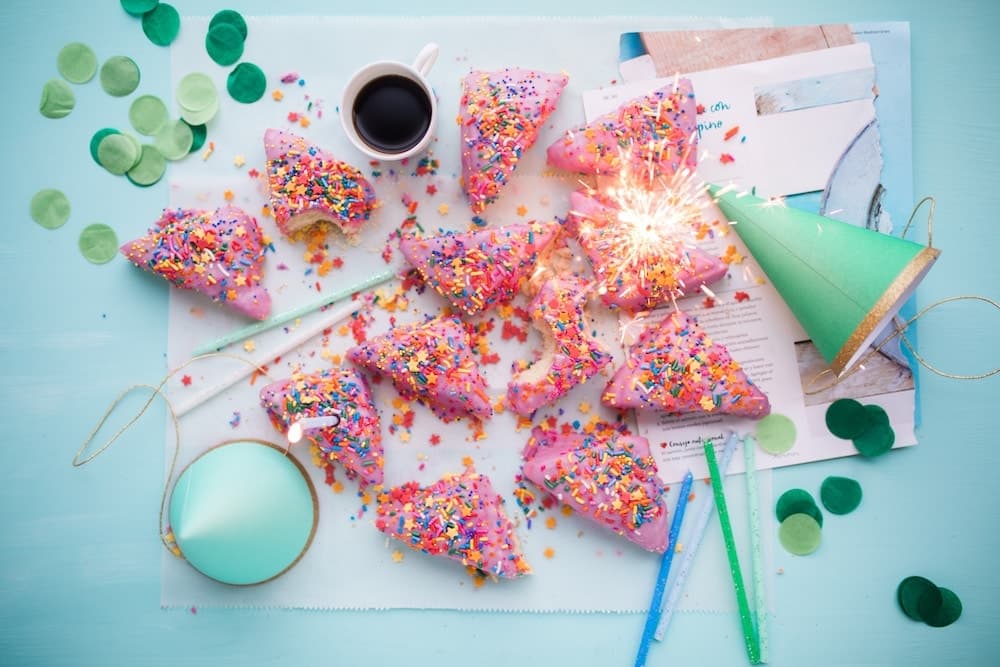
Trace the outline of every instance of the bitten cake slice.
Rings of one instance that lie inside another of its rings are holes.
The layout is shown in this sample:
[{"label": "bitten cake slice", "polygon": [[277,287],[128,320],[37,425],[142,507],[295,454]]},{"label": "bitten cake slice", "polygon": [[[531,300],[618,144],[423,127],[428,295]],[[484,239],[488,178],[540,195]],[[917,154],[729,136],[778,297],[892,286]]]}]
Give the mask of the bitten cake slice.
[{"label": "bitten cake slice", "polygon": [[718,413],[758,419],[770,414],[770,405],[767,396],[751,382],[737,362],[733,360],[725,346],[714,342],[692,317],[678,311],[670,314],[659,323],[644,330],[636,343],[629,349],[626,362],[615,374],[604,390],[601,401],[612,407],[661,410],[672,414],[689,413]]},{"label": "bitten cake slice", "polygon": [[522,472],[525,478],[586,518],[614,531],[648,551],[663,553],[668,546],[667,508],[664,497],[665,489],[658,476],[657,467],[645,438],[614,433],[562,433],[535,427],[523,453]]},{"label": "bitten cake slice", "polygon": [[334,417],[337,423],[304,429],[304,436],[315,445],[325,462],[338,462],[346,469],[349,478],[360,477],[362,486],[382,484],[383,480],[383,452],[379,416],[373,403],[368,385],[363,376],[352,368],[332,368],[316,373],[293,373],[292,377],[269,384],[260,392],[260,400],[276,429],[285,435],[293,424],[304,419],[323,417]]},{"label": "bitten cake slice", "polygon": [[348,350],[347,357],[354,363],[371,371],[383,374],[390,378],[401,397],[407,400],[416,399],[428,406],[442,421],[449,422],[467,414],[484,420],[493,414],[485,380],[480,374],[469,343],[469,334],[457,317],[440,317],[430,321],[398,326]]},{"label": "bitten cake slice", "polygon": [[461,474],[447,475],[425,489],[412,481],[384,492],[378,496],[376,528],[417,551],[454,560],[497,578],[508,579],[530,573],[531,569],[523,557],[513,525],[505,512],[503,498],[495,492],[488,477],[476,473],[470,469]]},{"label": "bitten cake slice", "polygon": [[530,222],[464,233],[449,232],[433,237],[404,237],[400,243],[401,252],[431,286],[455,306],[470,315],[511,300],[517,292],[521,280],[534,268],[539,256],[556,235],[560,225],[555,222],[542,223]]},{"label": "bitten cake slice", "polygon": [[283,235],[294,238],[296,234],[319,223],[327,223],[339,228],[348,238],[355,237],[377,205],[375,191],[357,168],[335,158],[329,153],[308,142],[302,137],[281,130],[267,129],[264,138],[271,209],[277,226]]},{"label": "bitten cake slice", "polygon": [[653,309],[671,303],[673,299],[694,293],[702,287],[720,280],[727,273],[727,265],[720,259],[694,246],[688,245],[676,249],[676,260],[663,254],[644,252],[626,254],[620,251],[622,222],[618,219],[619,209],[612,203],[576,190],[570,196],[570,210],[566,225],[567,229],[575,235],[593,267],[601,300],[610,307],[618,307],[630,312]]},{"label": "bitten cake slice", "polygon": [[535,144],[540,127],[554,110],[569,79],[565,74],[553,74],[527,69],[512,68],[494,71],[473,71],[463,78],[458,121],[461,127],[461,157],[464,189],[473,212],[479,213],[498,198],[500,189],[507,183],[525,151]]},{"label": "bitten cake slice", "polygon": [[226,206],[213,211],[186,209],[166,210],[148,234],[122,245],[119,251],[138,267],[162,277],[178,288],[198,291],[240,313],[261,321],[269,315],[271,304],[270,295],[262,285],[264,253],[267,243],[256,220],[241,209],[233,206]]},{"label": "bitten cake slice", "polygon": [[645,174],[652,165],[656,174],[668,177],[684,166],[694,169],[697,165],[696,104],[691,82],[687,79],[678,79],[676,86],[671,83],[643,96],[630,100],[614,111],[604,114],[585,126],[569,130],[547,148],[548,164],[573,173],[615,175],[622,169],[623,154],[634,164],[633,173]]},{"label": "bitten cake slice", "polygon": [[609,352],[590,332],[584,310],[586,299],[585,283],[576,277],[556,277],[545,282],[530,306],[534,325],[543,335],[544,347],[541,358],[516,374],[508,384],[507,403],[518,415],[530,416],[541,406],[553,403],[573,388],[589,379],[610,363],[612,358]]}]

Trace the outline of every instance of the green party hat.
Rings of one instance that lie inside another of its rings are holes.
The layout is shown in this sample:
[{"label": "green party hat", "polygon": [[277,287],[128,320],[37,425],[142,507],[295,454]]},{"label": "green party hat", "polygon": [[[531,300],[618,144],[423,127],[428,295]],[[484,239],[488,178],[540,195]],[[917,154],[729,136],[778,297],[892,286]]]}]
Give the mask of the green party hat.
[{"label": "green party hat", "polygon": [[709,191],[744,243],[837,376],[841,375],[865,353],[872,341],[910,296],[939,255],[937,249],[851,225],[837,220],[767,201],[751,195],[710,186]]}]

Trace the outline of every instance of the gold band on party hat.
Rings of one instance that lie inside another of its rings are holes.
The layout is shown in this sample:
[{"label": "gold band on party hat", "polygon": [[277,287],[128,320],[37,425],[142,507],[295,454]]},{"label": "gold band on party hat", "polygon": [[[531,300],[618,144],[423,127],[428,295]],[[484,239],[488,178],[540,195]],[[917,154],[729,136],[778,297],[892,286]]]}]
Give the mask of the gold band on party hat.
[{"label": "gold band on party hat", "polygon": [[844,343],[832,361],[832,368],[836,376],[841,376],[847,369],[848,364],[868,338],[883,321],[893,314],[892,310],[906,292],[920,277],[940,255],[940,250],[929,246],[924,248],[909,261],[893,280]]}]

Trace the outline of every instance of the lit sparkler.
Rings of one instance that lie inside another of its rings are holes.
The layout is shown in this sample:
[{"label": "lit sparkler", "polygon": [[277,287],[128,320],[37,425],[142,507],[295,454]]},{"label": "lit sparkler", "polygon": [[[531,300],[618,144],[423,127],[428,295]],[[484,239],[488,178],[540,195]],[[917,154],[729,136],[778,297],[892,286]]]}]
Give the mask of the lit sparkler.
[{"label": "lit sparkler", "polygon": [[691,258],[694,244],[703,226],[702,211],[706,204],[705,185],[690,168],[683,167],[669,175],[662,173],[664,151],[674,150],[669,141],[644,146],[641,159],[635,159],[630,149],[622,149],[620,157],[621,168],[616,182],[602,191],[590,190],[589,195],[597,195],[587,211],[573,211],[580,221],[577,230],[580,241],[593,261],[601,293],[613,291],[624,297],[636,296],[637,291],[649,305],[671,302],[685,291],[685,281],[697,272]]}]

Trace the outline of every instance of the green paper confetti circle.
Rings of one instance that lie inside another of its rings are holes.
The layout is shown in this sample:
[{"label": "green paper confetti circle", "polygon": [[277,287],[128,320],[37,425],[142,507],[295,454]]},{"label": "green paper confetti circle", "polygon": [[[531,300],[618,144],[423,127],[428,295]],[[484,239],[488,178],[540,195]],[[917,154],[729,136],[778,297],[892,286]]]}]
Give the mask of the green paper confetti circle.
[{"label": "green paper confetti circle", "polygon": [[173,6],[166,3],[159,3],[151,10],[142,15],[142,29],[149,40],[154,44],[160,46],[167,46],[173,42],[180,30],[180,15]]},{"label": "green paper confetti circle", "polygon": [[102,166],[98,154],[98,148],[104,137],[114,134],[120,134],[119,130],[112,128],[102,128],[96,132],[91,139],[89,146],[90,153],[93,159],[98,165]]},{"label": "green paper confetti circle", "polygon": [[30,203],[30,215],[35,222],[44,228],[52,230],[63,226],[69,218],[71,210],[69,200],[63,192],[55,189],[42,189],[33,196]]},{"label": "green paper confetti circle", "polygon": [[194,152],[200,149],[204,144],[207,137],[207,128],[205,124],[192,125],[184,121],[191,128],[193,139],[193,141],[189,152]]},{"label": "green paper confetti circle", "polygon": [[66,45],[61,49],[57,57],[57,70],[63,78],[72,83],[81,84],[91,81],[97,70],[97,58],[93,50],[86,44],[79,42],[74,42]]},{"label": "green paper confetti circle", "polygon": [[153,145],[142,145],[139,160],[126,174],[127,179],[137,186],[148,187],[158,182],[165,174],[167,163],[165,157]]},{"label": "green paper confetti circle", "polygon": [[820,496],[823,506],[830,512],[837,515],[844,515],[854,511],[860,504],[863,496],[861,485],[854,479],[836,476],[830,476],[823,480],[820,491]]},{"label": "green paper confetti circle", "polygon": [[830,404],[826,412],[825,419],[827,427],[834,436],[844,439],[853,439],[864,433],[869,426],[868,414],[861,403],[853,399],[846,398],[837,400]]},{"label": "green paper confetti circle", "polygon": [[919,621],[924,620],[919,611],[920,600],[929,592],[934,595],[933,591],[938,591],[937,587],[929,580],[921,576],[913,575],[902,580],[897,588],[897,600],[901,609],[909,618]]},{"label": "green paper confetti circle", "polygon": [[123,175],[137,163],[141,156],[141,146],[131,136],[121,133],[106,135],[98,144],[97,153],[99,164],[112,174]]},{"label": "green paper confetti circle", "polygon": [[782,522],[779,528],[779,539],[783,547],[791,554],[802,556],[811,554],[819,548],[821,542],[822,532],[820,524],[811,516],[807,514],[797,513],[789,516]]},{"label": "green paper confetti circle", "polygon": [[242,41],[246,39],[248,32],[247,25],[243,16],[235,10],[226,9],[220,11],[214,15],[209,24],[209,30],[223,24],[229,25],[235,28],[240,33]]},{"label": "green paper confetti circle", "polygon": [[57,119],[67,116],[73,109],[75,105],[75,96],[67,83],[59,79],[51,79],[44,84],[39,105],[39,110],[42,115],[48,118]]},{"label": "green paper confetti circle", "polygon": [[222,66],[234,65],[241,58],[244,48],[244,38],[235,26],[225,23],[221,23],[209,29],[206,35],[205,43],[206,51],[213,61]]},{"label": "green paper confetti circle", "polygon": [[191,126],[182,120],[176,120],[167,123],[156,135],[154,145],[167,160],[175,161],[183,158],[190,152],[194,139]]},{"label": "green paper confetti circle", "polygon": [[863,406],[867,413],[870,425],[866,431],[853,439],[854,446],[862,456],[869,458],[877,457],[886,453],[892,448],[895,438],[894,432],[889,422],[888,416],[884,409],[877,405],[871,404]]},{"label": "green paper confetti circle", "polygon": [[793,488],[783,493],[776,503],[775,513],[779,522],[783,522],[791,515],[800,513],[810,515],[822,528],[823,520],[822,513],[809,492],[799,488]]},{"label": "green paper confetti circle", "polygon": [[757,421],[754,437],[763,451],[773,455],[779,455],[787,452],[794,446],[796,438],[796,430],[794,422],[786,416],[780,414],[772,413]]},{"label": "green paper confetti circle", "polygon": [[88,261],[95,264],[103,264],[109,262],[116,255],[118,248],[118,242],[116,234],[112,228],[105,224],[95,223],[86,227],[81,233],[78,244],[82,255]]},{"label": "green paper confetti circle", "polygon": [[941,597],[941,601],[936,610],[930,613],[923,613],[923,619],[926,624],[932,627],[944,627],[956,622],[961,615],[963,610],[962,602],[957,595],[949,589],[942,587],[938,589]]},{"label": "green paper confetti circle", "polygon": [[123,10],[132,16],[139,17],[152,10],[159,4],[159,0],[120,0]]},{"label": "green paper confetti circle", "polygon": [[919,618],[925,621],[932,616],[938,613],[943,603],[943,597],[941,589],[932,584],[923,591],[917,601],[917,611]]},{"label": "green paper confetti circle", "polygon": [[112,56],[105,61],[100,70],[100,82],[103,90],[108,94],[115,97],[124,97],[135,91],[140,83],[141,75],[138,66],[132,59],[125,56]]},{"label": "green paper confetti circle", "polygon": [[132,125],[138,132],[144,135],[151,136],[159,132],[169,119],[169,113],[165,103],[159,98],[153,95],[143,95],[134,100],[129,110],[129,118]]},{"label": "green paper confetti circle", "polygon": [[217,104],[218,96],[216,86],[209,76],[200,72],[186,74],[178,83],[175,96],[178,104],[183,110],[196,111],[201,111]]},{"label": "green paper confetti circle", "polygon": [[266,77],[262,70],[256,65],[248,62],[242,62],[229,75],[227,79],[227,89],[231,97],[238,102],[249,104],[257,101],[263,96],[266,89]]}]

